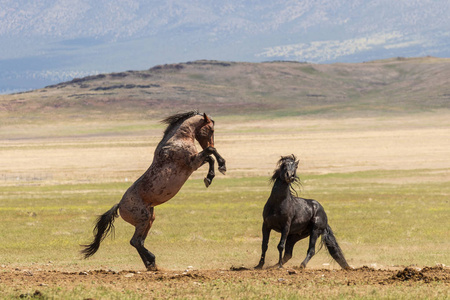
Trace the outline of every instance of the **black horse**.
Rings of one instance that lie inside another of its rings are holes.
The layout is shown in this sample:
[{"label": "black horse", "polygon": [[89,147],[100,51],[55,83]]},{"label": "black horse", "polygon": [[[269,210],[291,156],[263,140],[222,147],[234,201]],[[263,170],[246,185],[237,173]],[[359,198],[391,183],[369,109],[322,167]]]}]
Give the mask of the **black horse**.
[{"label": "black horse", "polygon": [[[303,269],[315,253],[315,247],[318,237],[322,235],[322,244],[324,243],[330,254],[338,263],[344,269],[351,269],[344,256],[327,221],[327,216],[322,206],[315,200],[296,197],[292,183],[298,183],[299,179],[296,174],[298,164],[295,155],[282,157],[278,162],[277,167],[271,179],[274,182],[271,194],[263,210],[263,221],[262,232],[263,236],[262,247],[262,254],[259,263],[255,268],[259,269],[263,267],[265,260],[265,254],[268,248],[268,243],[271,229],[281,233],[281,239],[278,245],[279,257],[278,266],[281,268],[292,256],[293,249],[296,242],[310,236],[309,246],[307,251],[307,255],[300,267]],[[284,256],[282,258],[283,250],[285,250]]]}]

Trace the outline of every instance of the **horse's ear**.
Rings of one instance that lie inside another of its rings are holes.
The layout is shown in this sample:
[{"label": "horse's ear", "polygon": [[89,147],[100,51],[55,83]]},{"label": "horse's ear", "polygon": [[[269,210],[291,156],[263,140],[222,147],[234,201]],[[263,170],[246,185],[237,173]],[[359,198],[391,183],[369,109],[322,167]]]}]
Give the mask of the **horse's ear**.
[{"label": "horse's ear", "polygon": [[204,115],[203,115],[205,123],[207,123],[211,122],[211,120],[206,114],[205,112]]}]

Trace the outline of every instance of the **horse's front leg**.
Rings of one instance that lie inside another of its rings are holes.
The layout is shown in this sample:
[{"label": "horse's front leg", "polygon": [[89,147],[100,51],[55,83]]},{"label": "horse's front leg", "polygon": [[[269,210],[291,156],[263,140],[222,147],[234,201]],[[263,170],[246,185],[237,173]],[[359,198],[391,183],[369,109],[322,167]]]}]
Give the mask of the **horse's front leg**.
[{"label": "horse's front leg", "polygon": [[216,158],[219,166],[218,170],[223,174],[225,175],[227,169],[226,168],[226,162],[224,158],[217,152],[216,148],[212,147],[207,147],[201,152],[205,152],[209,154],[210,155],[214,155]]},{"label": "horse's front leg", "polygon": [[262,252],[260,260],[258,264],[255,268],[256,269],[262,269],[263,266],[265,262],[265,258],[266,252],[268,248],[268,244],[271,230],[266,224],[267,223],[263,223],[262,230],[262,234],[263,236],[261,248]]},{"label": "horse's front leg", "polygon": [[277,248],[279,252],[279,256],[278,267],[281,268],[283,267],[283,262],[282,258],[283,252],[285,248],[287,238],[289,234],[290,224],[289,222],[282,228],[281,233],[281,238]]},{"label": "horse's front leg", "polygon": [[203,180],[207,188],[211,184],[212,180],[215,176],[214,167],[214,159],[209,155],[213,155],[218,159],[219,168],[218,168],[221,173],[225,175],[226,169],[225,160],[217,151],[214,147],[207,147],[202,151],[191,157],[191,167],[195,170],[199,168],[202,165],[207,162],[209,163],[209,169],[207,177]]},{"label": "horse's front leg", "polygon": [[210,156],[209,156],[205,159],[204,163],[208,162],[209,164],[209,168],[208,172],[207,177],[204,178],[204,182],[207,189],[212,182],[212,181],[215,176],[214,165],[214,158],[213,158]]},{"label": "horse's front leg", "polygon": [[213,157],[209,155],[207,151],[203,151],[191,157],[190,163],[190,167],[194,170],[198,169],[201,166],[206,163],[209,163],[209,168],[207,176],[204,179],[205,186],[208,188],[212,181],[215,176],[214,165],[214,159]]}]

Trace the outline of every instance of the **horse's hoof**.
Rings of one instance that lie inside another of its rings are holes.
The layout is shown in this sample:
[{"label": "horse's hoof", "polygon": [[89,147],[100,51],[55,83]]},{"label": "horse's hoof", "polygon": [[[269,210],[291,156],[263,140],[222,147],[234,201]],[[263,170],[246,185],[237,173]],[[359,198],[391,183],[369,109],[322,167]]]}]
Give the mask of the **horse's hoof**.
[{"label": "horse's hoof", "polygon": [[204,178],[204,182],[207,189],[211,183],[211,180],[207,178]]},{"label": "horse's hoof", "polygon": [[226,175],[226,172],[227,170],[225,165],[221,166],[217,169],[224,175]]},{"label": "horse's hoof", "polygon": [[146,267],[147,271],[158,271],[158,270],[157,266],[153,264],[154,265],[150,265]]},{"label": "horse's hoof", "polygon": [[275,269],[284,268],[282,266],[280,267],[279,263],[276,263],[276,264],[268,266],[267,269]]}]

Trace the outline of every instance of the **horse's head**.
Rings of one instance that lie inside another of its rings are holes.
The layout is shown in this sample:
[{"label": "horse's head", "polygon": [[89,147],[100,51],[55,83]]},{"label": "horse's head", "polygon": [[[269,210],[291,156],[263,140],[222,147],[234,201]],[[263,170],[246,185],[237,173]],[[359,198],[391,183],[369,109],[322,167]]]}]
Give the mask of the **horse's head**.
[{"label": "horse's head", "polygon": [[204,149],[208,147],[214,147],[214,121],[210,118],[204,113],[199,125],[196,129],[195,134],[195,139],[199,142],[200,146]]},{"label": "horse's head", "polygon": [[272,177],[272,181],[274,181],[278,178],[279,178],[285,181],[289,184],[290,184],[298,180],[298,176],[296,174],[299,162],[293,154],[289,156],[287,156],[281,157],[277,164],[277,168],[274,172],[273,176]]}]

